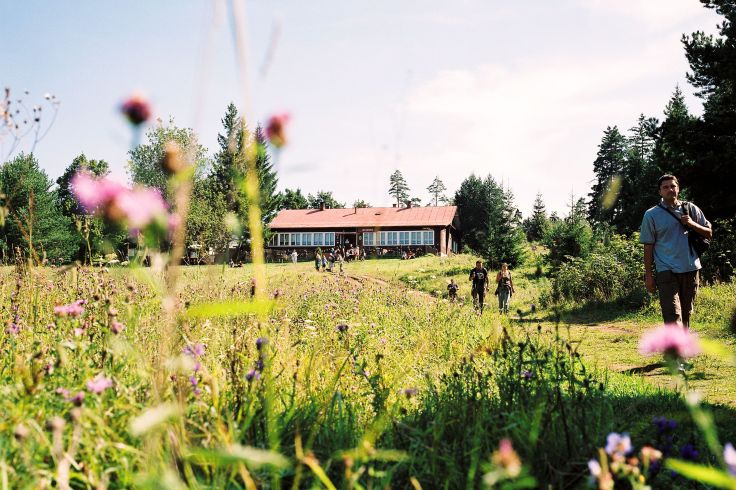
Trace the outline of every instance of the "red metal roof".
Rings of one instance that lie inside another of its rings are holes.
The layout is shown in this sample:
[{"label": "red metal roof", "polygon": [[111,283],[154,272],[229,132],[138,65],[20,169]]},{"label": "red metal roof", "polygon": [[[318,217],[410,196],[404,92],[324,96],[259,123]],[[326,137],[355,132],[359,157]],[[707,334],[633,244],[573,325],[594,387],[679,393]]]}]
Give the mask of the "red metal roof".
[{"label": "red metal roof", "polygon": [[319,209],[285,210],[280,211],[270,224],[271,229],[335,228],[360,227],[434,226],[446,226],[451,224],[457,212],[457,206],[429,206],[425,207],[397,208],[391,207],[375,208]]}]

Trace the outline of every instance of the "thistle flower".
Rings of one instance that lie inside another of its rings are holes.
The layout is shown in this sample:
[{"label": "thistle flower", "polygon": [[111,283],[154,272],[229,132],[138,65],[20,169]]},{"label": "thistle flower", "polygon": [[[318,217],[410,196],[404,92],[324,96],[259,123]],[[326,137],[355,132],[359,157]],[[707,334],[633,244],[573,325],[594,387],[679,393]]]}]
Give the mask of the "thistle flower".
[{"label": "thistle flower", "polygon": [[61,317],[77,317],[84,313],[84,309],[82,306],[87,302],[81,299],[66,305],[54,306],[54,314]]},{"label": "thistle flower", "polygon": [[150,104],[141,94],[134,94],[121,104],[120,110],[132,125],[138,126],[146,122],[151,116],[151,109]]},{"label": "thistle flower", "polygon": [[492,458],[493,463],[505,470],[506,475],[510,478],[515,478],[521,473],[522,467],[521,461],[517,453],[513,448],[511,440],[507,438],[505,438],[500,441],[498,450],[494,451]]},{"label": "thistle flower", "polygon": [[289,114],[284,113],[271,116],[268,121],[265,130],[266,137],[273,146],[277,148],[283,147],[287,142],[285,131],[285,127],[289,122],[291,118]]},{"label": "thistle flower", "polygon": [[607,443],[605,449],[606,453],[612,456],[617,455],[624,456],[632,451],[632,446],[630,436],[626,433],[621,434],[613,432],[607,436]]},{"label": "thistle flower", "polygon": [[345,333],[347,332],[349,327],[348,326],[347,324],[338,324],[335,328],[336,331],[340,333]]},{"label": "thistle flower", "polygon": [[202,357],[205,353],[206,348],[205,344],[200,343],[196,343],[187,346],[183,348],[183,353],[192,357],[196,359],[197,358]]},{"label": "thistle flower", "polygon": [[121,333],[125,327],[125,325],[119,322],[115,321],[114,321],[112,322],[111,323],[111,327],[110,327],[113,334],[117,335]]},{"label": "thistle flower", "polygon": [[87,381],[86,386],[89,391],[97,394],[101,393],[107,389],[112,387],[113,385],[112,379],[108,378],[101,373],[91,380]]},{"label": "thistle flower", "polygon": [[408,399],[412,397],[417,394],[417,389],[415,388],[404,388],[399,392],[403,395]]},{"label": "thistle flower", "polygon": [[687,329],[675,324],[671,324],[661,326],[644,334],[639,343],[639,352],[644,355],[662,354],[669,359],[685,359],[697,356],[702,350],[696,334]]},{"label": "thistle flower", "polygon": [[260,379],[260,372],[254,369],[252,369],[246,374],[245,379],[249,382],[253,382],[251,381],[256,380]]}]

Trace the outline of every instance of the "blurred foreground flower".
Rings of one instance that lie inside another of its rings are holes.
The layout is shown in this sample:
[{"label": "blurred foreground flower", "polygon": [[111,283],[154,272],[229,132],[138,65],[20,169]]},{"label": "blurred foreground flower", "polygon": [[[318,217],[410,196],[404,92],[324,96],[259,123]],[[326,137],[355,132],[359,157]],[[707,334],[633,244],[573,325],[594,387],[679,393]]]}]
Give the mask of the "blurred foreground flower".
[{"label": "blurred foreground flower", "polygon": [[736,477],[736,450],[730,442],[725,444],[724,451],[724,460],[727,466],[728,471],[731,475]]},{"label": "blurred foreground flower", "polygon": [[644,355],[662,354],[669,360],[685,359],[697,356],[702,350],[697,335],[682,326],[675,324],[671,324],[661,326],[644,334],[639,343],[639,352]]},{"label": "blurred foreground flower", "polygon": [[141,230],[152,224],[156,224],[162,227],[166,227],[173,223],[177,224],[177,220],[172,220],[167,210],[167,205],[158,190],[144,187],[138,187],[130,189],[105,177],[97,178],[85,171],[76,173],[71,182],[73,191],[78,201],[87,212],[104,216],[112,221],[125,223],[133,230]]},{"label": "blurred foreground flower", "polygon": [[101,373],[94,378],[86,383],[86,386],[88,390],[96,394],[100,394],[107,389],[112,387],[113,385],[112,379],[108,378]]},{"label": "blurred foreground flower", "polygon": [[140,94],[134,94],[122,103],[120,109],[122,113],[132,125],[138,126],[149,120],[151,116],[151,107],[149,102]]},{"label": "blurred foreground flower", "polygon": [[607,442],[605,450],[608,455],[619,455],[624,456],[632,451],[632,446],[630,436],[626,433],[620,434],[613,432],[607,436]]},{"label": "blurred foreground flower", "polygon": [[488,472],[484,474],[483,481],[486,486],[495,487],[497,483],[503,482],[501,488],[536,488],[536,483],[535,479],[527,474],[527,470],[523,467],[521,459],[515,450],[510,439],[504,438],[499,443],[498,449],[494,451],[491,457],[491,464]]},{"label": "blurred foreground flower", "polygon": [[286,113],[271,116],[268,121],[265,130],[266,137],[273,146],[277,148],[280,148],[287,144],[287,140],[285,130],[285,126],[290,122],[290,115]]},{"label": "blurred foreground flower", "polygon": [[54,309],[54,314],[61,317],[77,317],[84,313],[83,305],[87,302],[81,299],[67,305],[55,306]]}]

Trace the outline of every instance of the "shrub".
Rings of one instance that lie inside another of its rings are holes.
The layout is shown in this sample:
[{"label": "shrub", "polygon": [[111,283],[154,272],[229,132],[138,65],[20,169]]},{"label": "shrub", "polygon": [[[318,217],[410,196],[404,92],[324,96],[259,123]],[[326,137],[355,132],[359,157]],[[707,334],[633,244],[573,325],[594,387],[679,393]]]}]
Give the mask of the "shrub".
[{"label": "shrub", "polygon": [[567,219],[552,224],[544,238],[544,242],[550,251],[546,258],[554,270],[558,268],[564,263],[575,258],[584,258],[588,256],[593,246],[593,232],[589,223],[584,219]]},{"label": "shrub", "polygon": [[701,260],[702,265],[701,276],[703,280],[710,283],[715,282],[725,282],[733,280],[735,275],[736,263],[736,218],[729,220],[718,220],[713,223],[713,237],[710,249],[703,256]]},{"label": "shrub", "polygon": [[595,302],[626,301],[640,306],[645,303],[647,296],[642,278],[644,273],[643,258],[643,249],[638,242],[638,233],[630,239],[615,234],[596,245],[592,253],[585,259],[576,257],[561,266],[553,282],[552,291],[552,298],[554,302],[569,301],[582,303]]}]

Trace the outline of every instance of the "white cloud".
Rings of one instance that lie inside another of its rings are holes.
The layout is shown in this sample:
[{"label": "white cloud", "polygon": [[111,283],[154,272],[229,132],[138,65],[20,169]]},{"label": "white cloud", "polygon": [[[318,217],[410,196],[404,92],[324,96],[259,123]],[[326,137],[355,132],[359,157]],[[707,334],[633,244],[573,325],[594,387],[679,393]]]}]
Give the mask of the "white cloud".
[{"label": "white cloud", "polygon": [[[613,15],[632,19],[649,30],[656,31],[663,31],[675,28],[688,21],[699,18],[708,19],[714,19],[712,12],[703,7],[698,1],[690,0],[574,0],[579,6],[594,13],[604,16]],[[703,24],[704,29],[709,24]]]}]

